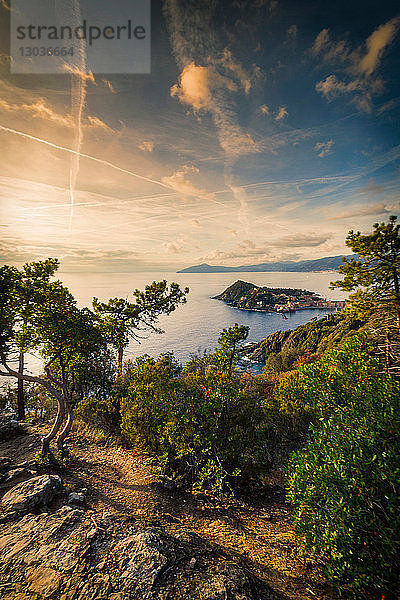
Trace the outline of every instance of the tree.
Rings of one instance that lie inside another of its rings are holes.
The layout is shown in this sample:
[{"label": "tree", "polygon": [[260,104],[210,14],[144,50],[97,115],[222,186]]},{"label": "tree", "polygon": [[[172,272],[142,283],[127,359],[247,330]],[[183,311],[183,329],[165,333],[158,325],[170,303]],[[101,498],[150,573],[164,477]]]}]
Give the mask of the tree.
[{"label": "tree", "polygon": [[104,333],[111,344],[118,351],[118,376],[122,375],[123,357],[124,351],[131,339],[141,340],[140,331],[152,331],[158,333],[163,333],[162,329],[156,327],[155,324],[161,314],[169,315],[178,305],[186,302],[186,296],[190,290],[186,287],[183,291],[177,283],[171,283],[169,289],[166,280],[146,285],[144,292],[137,289],[133,292],[135,299],[134,304],[123,298],[114,298],[105,303],[101,303],[97,298],[93,298],[93,308],[95,313],[101,321]]},{"label": "tree", "polygon": [[[0,283],[2,294],[0,309],[0,355],[2,368],[0,375],[41,385],[56,399],[58,407],[56,418],[50,431],[42,440],[42,455],[50,455],[50,443],[58,433],[57,447],[62,455],[64,442],[70,431],[73,419],[71,403],[74,375],[80,363],[93,357],[105,347],[106,343],[95,315],[88,308],[79,309],[70,291],[58,281],[52,282],[44,282],[38,295],[32,296],[29,308],[29,326],[22,329],[18,312],[15,311],[14,294],[20,275],[17,269],[6,266],[0,270]],[[22,347],[27,351],[38,351],[44,360],[45,376],[35,376],[17,371],[10,366],[9,359],[14,349]]]},{"label": "tree", "polygon": [[224,328],[218,340],[219,347],[216,351],[217,364],[227,373],[230,379],[232,375],[232,369],[238,358],[238,344],[247,338],[249,331],[249,327],[235,323],[234,327]]},{"label": "tree", "polygon": [[398,217],[391,215],[387,223],[375,223],[371,234],[364,234],[351,230],[346,239],[346,245],[358,254],[358,258],[342,259],[344,264],[339,267],[339,272],[345,275],[343,281],[339,280],[331,283],[331,289],[339,288],[345,291],[357,291],[349,297],[355,307],[362,305],[373,307],[377,305],[388,308],[396,314],[398,328],[400,325],[400,238],[399,233],[400,225],[396,223]]},{"label": "tree", "polygon": [[[32,318],[35,312],[36,305],[43,300],[50,278],[58,268],[59,264],[57,259],[50,258],[44,261],[26,263],[16,276],[14,280],[14,285],[12,303],[12,308],[16,325],[18,329],[16,336],[16,345],[18,349],[18,373],[24,374],[24,356],[29,347],[30,332],[32,325]],[[19,420],[24,420],[25,416],[24,385],[24,380],[18,377],[17,411]]]}]

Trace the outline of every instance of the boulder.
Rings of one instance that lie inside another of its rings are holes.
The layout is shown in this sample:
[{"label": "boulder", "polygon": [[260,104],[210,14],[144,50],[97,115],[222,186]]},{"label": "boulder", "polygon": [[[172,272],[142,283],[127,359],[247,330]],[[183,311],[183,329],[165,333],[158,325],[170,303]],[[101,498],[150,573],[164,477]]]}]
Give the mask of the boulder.
[{"label": "boulder", "polygon": [[28,469],[24,467],[17,467],[4,474],[0,481],[4,485],[15,485],[15,484],[30,478],[36,475],[35,471]]},{"label": "boulder", "polygon": [[68,499],[68,505],[78,507],[82,507],[85,503],[85,494],[81,492],[73,492],[69,494]]},{"label": "boulder", "polygon": [[18,522],[5,524],[0,534],[0,579],[2,583],[3,599],[27,598],[37,600],[49,597],[65,600],[188,600],[278,600],[281,596],[277,594],[266,584],[247,572],[242,566],[233,562],[222,552],[187,530],[179,530],[170,535],[159,527],[139,528],[132,522],[123,522],[112,516],[103,517],[95,513],[88,513],[65,506],[51,514],[27,515]]},{"label": "boulder", "polygon": [[3,497],[0,503],[0,506],[4,513],[10,515],[27,513],[33,509],[48,504],[55,496],[61,492],[62,488],[62,482],[59,476],[46,474],[41,476],[34,477],[11,488]]}]

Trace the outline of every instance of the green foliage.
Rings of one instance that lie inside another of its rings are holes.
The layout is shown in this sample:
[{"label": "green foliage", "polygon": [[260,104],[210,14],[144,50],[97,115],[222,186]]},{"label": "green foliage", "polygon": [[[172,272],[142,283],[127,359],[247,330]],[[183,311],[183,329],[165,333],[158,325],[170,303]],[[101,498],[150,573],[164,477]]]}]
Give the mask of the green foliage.
[{"label": "green foliage", "polygon": [[214,355],[216,365],[230,377],[232,376],[232,370],[237,362],[239,357],[238,349],[238,345],[247,338],[250,328],[246,326],[235,323],[233,327],[224,328],[218,340],[219,346]]},{"label": "green foliage", "polygon": [[119,436],[121,423],[120,406],[120,401],[111,395],[106,398],[100,398],[93,396],[89,397],[85,397],[80,401],[75,410],[76,417],[93,427],[102,430],[108,435],[112,435]]},{"label": "green foliage", "polygon": [[140,340],[140,332],[149,330],[162,334],[162,329],[156,327],[155,324],[162,313],[168,315],[175,310],[178,305],[186,302],[186,296],[189,291],[188,287],[181,291],[180,286],[174,282],[168,287],[166,280],[146,285],[144,291],[134,290],[135,303],[131,303],[127,299],[119,298],[112,298],[106,303],[99,302],[98,298],[93,298],[93,309],[100,321],[103,333],[109,342],[118,352],[118,374],[122,375],[123,353],[131,338]]},{"label": "green foliage", "polygon": [[230,377],[210,367],[203,373],[191,370],[181,373],[173,357],[169,354],[155,360],[147,356],[141,357],[129,365],[118,384],[121,397],[122,434],[129,443],[155,453],[161,475],[174,481],[177,486],[194,489],[201,488],[220,493],[229,493],[233,490],[248,484],[253,479],[258,479],[271,465],[279,434],[279,419],[272,419],[275,411],[271,405],[271,383],[264,377]]},{"label": "green foliage", "polygon": [[304,449],[293,455],[289,467],[288,485],[289,497],[294,506],[294,518],[297,532],[304,541],[304,548],[323,557],[327,576],[340,591],[354,598],[396,598],[400,583],[400,515],[399,510],[400,468],[398,459],[400,448],[400,388],[389,375],[381,373],[379,362],[371,357],[369,347],[362,337],[356,336],[341,349],[330,351],[318,362],[286,375],[277,389],[277,395],[288,411],[295,414],[303,410],[312,411],[315,417],[309,441]]},{"label": "green foliage", "polygon": [[372,233],[366,235],[351,230],[346,239],[346,245],[359,255],[359,259],[349,259],[343,258],[343,264],[339,268],[339,272],[344,274],[344,279],[333,282],[330,287],[350,291],[357,290],[357,294],[350,296],[355,310],[364,313],[368,308],[378,305],[387,307],[395,312],[400,327],[400,224],[396,224],[397,216],[390,216],[388,223],[375,223]]},{"label": "green foliage", "polygon": [[289,332],[276,332],[265,339],[259,348],[265,357],[265,363],[264,372],[269,373],[282,373],[296,368],[301,363],[309,361],[313,362],[326,351],[341,346],[354,335],[369,327],[366,319],[361,319],[360,315],[348,314],[346,310],[341,312],[329,315],[329,317],[306,323]]}]

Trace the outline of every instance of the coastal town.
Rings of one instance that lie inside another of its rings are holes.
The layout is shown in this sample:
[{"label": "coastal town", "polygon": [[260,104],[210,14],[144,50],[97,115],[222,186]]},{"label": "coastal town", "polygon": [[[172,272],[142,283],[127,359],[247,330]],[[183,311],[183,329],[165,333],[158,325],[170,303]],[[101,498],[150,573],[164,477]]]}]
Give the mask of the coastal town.
[{"label": "coastal town", "polygon": [[214,299],[222,300],[238,309],[265,312],[273,312],[282,314],[283,316],[287,313],[308,309],[333,309],[342,310],[345,306],[345,302],[337,300],[328,300],[313,292],[300,289],[259,287],[250,283],[238,280],[219,295],[215,296]]}]

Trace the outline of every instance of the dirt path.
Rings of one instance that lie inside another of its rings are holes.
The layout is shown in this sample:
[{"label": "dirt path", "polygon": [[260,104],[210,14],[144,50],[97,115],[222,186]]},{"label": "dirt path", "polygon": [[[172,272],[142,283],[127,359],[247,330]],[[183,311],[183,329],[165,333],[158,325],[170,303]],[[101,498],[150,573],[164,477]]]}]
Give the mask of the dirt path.
[{"label": "dirt path", "polygon": [[[113,513],[145,525],[160,525],[172,534],[179,528],[185,527],[228,552],[235,559],[239,561],[288,599],[305,600],[332,600],[333,596],[325,584],[315,564],[298,558],[290,518],[290,508],[276,497],[260,500],[253,505],[231,502],[226,504],[201,496],[169,491],[157,484],[150,470],[148,457],[118,448],[108,448],[96,442],[93,437],[83,431],[74,431],[69,444],[73,457],[71,465],[63,475],[65,485],[72,490],[88,489],[88,507],[100,514]],[[0,445],[0,456],[8,456],[17,462],[26,461],[33,457],[40,444],[40,429],[31,427],[29,434]]]}]

